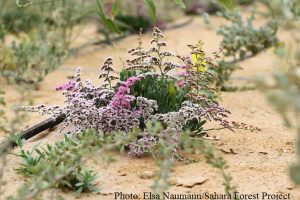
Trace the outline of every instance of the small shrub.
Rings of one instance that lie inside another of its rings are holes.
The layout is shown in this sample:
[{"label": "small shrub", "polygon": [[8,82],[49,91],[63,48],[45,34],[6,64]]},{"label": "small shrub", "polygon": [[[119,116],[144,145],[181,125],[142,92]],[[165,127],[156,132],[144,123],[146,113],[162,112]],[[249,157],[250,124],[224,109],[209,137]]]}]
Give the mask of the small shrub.
[{"label": "small shrub", "polygon": [[42,81],[45,76],[59,66],[63,60],[66,54],[62,43],[49,42],[47,45],[41,38],[37,42],[23,41],[18,44],[13,44],[11,48],[4,47],[1,51],[3,51],[2,57],[2,61],[0,65],[1,75],[10,83],[24,84],[35,85]]},{"label": "small shrub", "polygon": [[[228,85],[229,79],[233,72],[241,68],[238,63],[239,62],[252,57],[267,49],[272,47],[276,47],[280,45],[279,41],[276,35],[278,27],[277,23],[273,21],[268,22],[267,24],[263,26],[256,30],[253,25],[253,20],[255,19],[254,14],[249,18],[245,22],[239,12],[235,12],[233,13],[223,13],[223,16],[233,24],[229,25],[221,26],[218,31],[219,35],[223,36],[223,39],[221,43],[221,47],[223,51],[224,57],[219,63],[218,67],[214,68],[213,69],[218,78],[216,83],[218,88],[225,90],[229,88]],[[227,61],[231,59],[233,61]]]}]

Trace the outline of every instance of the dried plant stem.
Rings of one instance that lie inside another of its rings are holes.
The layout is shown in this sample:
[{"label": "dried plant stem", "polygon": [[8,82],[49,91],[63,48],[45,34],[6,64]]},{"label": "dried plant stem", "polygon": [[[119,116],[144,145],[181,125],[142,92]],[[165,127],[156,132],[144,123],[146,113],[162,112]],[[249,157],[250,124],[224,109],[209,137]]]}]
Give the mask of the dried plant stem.
[{"label": "dried plant stem", "polygon": [[[31,138],[48,129],[50,129],[61,123],[65,118],[62,114],[61,116],[55,119],[51,118],[49,118],[29,128],[22,132],[21,139],[23,139],[27,140]],[[14,147],[17,145],[15,142],[12,142],[11,146]]]}]

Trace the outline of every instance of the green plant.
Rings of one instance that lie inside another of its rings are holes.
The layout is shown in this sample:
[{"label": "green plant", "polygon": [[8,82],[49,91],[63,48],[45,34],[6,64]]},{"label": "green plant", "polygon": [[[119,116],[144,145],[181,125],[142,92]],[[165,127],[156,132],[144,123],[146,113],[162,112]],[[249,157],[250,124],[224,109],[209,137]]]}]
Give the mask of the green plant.
[{"label": "green plant", "polygon": [[75,185],[77,194],[79,194],[84,191],[96,191],[98,190],[95,186],[94,180],[95,181],[97,177],[97,174],[91,170],[86,170],[84,169],[78,173],[76,178],[77,183]]},{"label": "green plant", "polygon": [[18,84],[27,84],[36,86],[40,82],[41,82],[46,75],[53,70],[58,67],[66,55],[63,44],[59,43],[55,43],[53,37],[53,40],[47,40],[50,42],[46,45],[42,38],[38,38],[37,41],[31,40],[26,41],[22,41],[18,44],[13,44],[11,48],[4,47],[2,50],[4,53],[2,59],[3,63],[0,63],[1,75],[10,83],[14,82]]},{"label": "green plant", "polygon": [[218,78],[217,79],[216,86],[222,90],[229,90],[228,83],[230,77],[234,71],[241,68],[238,63],[241,61],[248,59],[255,56],[261,52],[269,48],[274,47],[278,47],[280,44],[278,39],[276,35],[278,27],[277,23],[275,21],[271,21],[266,24],[258,29],[254,28],[253,23],[254,18],[255,20],[254,12],[251,17],[244,21],[240,12],[235,12],[231,13],[225,12],[224,11],[223,16],[233,24],[229,25],[221,26],[218,31],[219,35],[223,36],[223,39],[221,43],[221,47],[223,51],[224,57],[219,63],[218,67],[214,68],[213,69]]},{"label": "green plant", "polygon": [[[187,91],[181,89],[176,86],[176,80],[170,79],[164,78],[166,79],[159,79],[155,77],[147,77],[134,84],[131,88],[131,94],[135,96],[140,96],[145,97],[149,99],[156,100],[158,103],[158,113],[165,113],[173,111],[178,111],[182,104],[186,99],[185,95],[187,94]],[[130,77],[137,76],[138,71],[127,70],[123,70],[120,75],[120,80],[122,81],[126,80]]]},{"label": "green plant", "polygon": [[73,138],[65,137],[63,141],[58,142],[53,145],[48,145],[44,148],[38,148],[36,147],[30,151],[21,150],[21,152],[16,155],[24,159],[23,160],[19,168],[15,169],[19,172],[30,179],[27,182],[19,191],[19,194],[16,199],[30,199],[39,193],[51,187],[68,188],[75,190],[77,195],[85,191],[97,191],[97,189],[94,182],[96,178],[96,174],[90,170],[86,170],[83,165],[84,159],[87,155],[92,154],[94,150],[101,149],[105,143],[101,134],[91,131],[85,131],[84,133],[79,133]]}]

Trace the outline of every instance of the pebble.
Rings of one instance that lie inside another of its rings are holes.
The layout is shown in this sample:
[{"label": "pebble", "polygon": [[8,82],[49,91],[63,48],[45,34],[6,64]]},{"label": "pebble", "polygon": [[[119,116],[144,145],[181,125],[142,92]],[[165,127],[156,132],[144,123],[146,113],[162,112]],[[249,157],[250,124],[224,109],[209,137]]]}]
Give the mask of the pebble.
[{"label": "pebble", "polygon": [[156,173],[153,171],[144,171],[140,173],[139,174],[138,176],[142,179],[150,179],[155,177]]},{"label": "pebble", "polygon": [[183,178],[177,179],[177,186],[181,186],[185,187],[190,188],[194,187],[196,185],[200,185],[207,181],[207,178],[201,177],[189,177],[187,178]]}]

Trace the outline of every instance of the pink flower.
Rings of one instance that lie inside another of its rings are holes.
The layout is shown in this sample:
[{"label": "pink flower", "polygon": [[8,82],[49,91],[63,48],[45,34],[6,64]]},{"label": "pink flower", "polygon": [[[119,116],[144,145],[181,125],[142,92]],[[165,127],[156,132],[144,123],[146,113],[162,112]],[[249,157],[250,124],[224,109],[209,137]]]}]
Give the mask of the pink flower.
[{"label": "pink flower", "polygon": [[75,88],[75,82],[76,81],[72,80],[67,83],[62,84],[56,87],[56,90],[61,90],[66,91],[64,90],[73,91]]},{"label": "pink flower", "polygon": [[118,92],[117,90],[116,95],[120,95],[128,93],[130,93],[130,88],[125,86],[121,86],[118,88]]},{"label": "pink flower", "polygon": [[127,79],[125,83],[125,86],[130,87],[136,82],[141,80],[140,79],[139,77],[131,77]]},{"label": "pink flower", "polygon": [[125,108],[129,110],[131,109],[131,102],[135,100],[135,97],[131,95],[129,95],[130,93],[130,87],[136,82],[140,80],[140,78],[136,77],[131,77],[127,79],[124,85],[119,86],[118,90],[115,95],[113,99],[110,104],[113,108],[119,108],[117,107]]},{"label": "pink flower", "polygon": [[183,88],[181,87],[185,87],[186,83],[184,80],[180,80],[177,82],[177,86]]},{"label": "pink flower", "polygon": [[184,72],[186,71],[183,72],[179,72],[177,75],[180,77],[187,77],[191,75],[189,72]]}]

